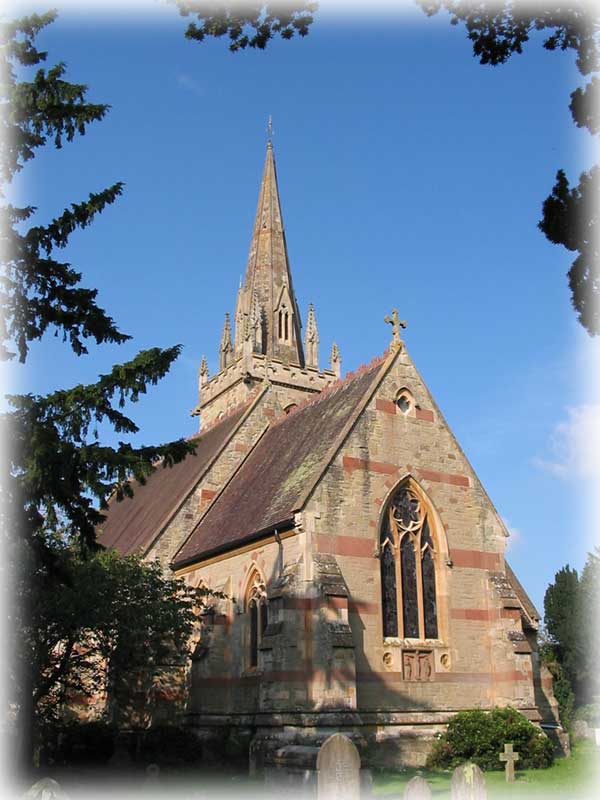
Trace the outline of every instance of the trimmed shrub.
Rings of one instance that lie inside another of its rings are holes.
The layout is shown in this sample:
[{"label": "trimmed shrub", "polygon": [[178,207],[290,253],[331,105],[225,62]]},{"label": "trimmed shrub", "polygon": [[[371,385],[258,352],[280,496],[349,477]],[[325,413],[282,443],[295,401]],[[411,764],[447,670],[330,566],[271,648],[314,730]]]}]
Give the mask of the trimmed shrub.
[{"label": "trimmed shrub", "polygon": [[100,721],[86,722],[78,722],[74,721],[58,729],[55,744],[50,749],[50,756],[54,762],[63,765],[93,766],[106,764],[114,752],[117,732],[115,727],[105,722]]},{"label": "trimmed shrub", "polygon": [[549,767],[553,761],[553,748],[549,739],[534,725],[528,719],[513,708],[507,707],[484,711],[477,710],[460,712],[449,722],[447,731],[438,738],[428,758],[427,766],[431,768],[453,768],[466,761],[472,761],[484,770],[499,770],[504,768],[504,764],[499,759],[499,754],[503,752],[505,743],[512,743],[520,757],[516,767],[521,769]]},{"label": "trimmed shrub", "polygon": [[142,738],[140,754],[144,764],[155,763],[162,767],[175,767],[200,761],[202,754],[201,744],[197,737],[187,728],[174,725],[160,725],[147,730]]}]

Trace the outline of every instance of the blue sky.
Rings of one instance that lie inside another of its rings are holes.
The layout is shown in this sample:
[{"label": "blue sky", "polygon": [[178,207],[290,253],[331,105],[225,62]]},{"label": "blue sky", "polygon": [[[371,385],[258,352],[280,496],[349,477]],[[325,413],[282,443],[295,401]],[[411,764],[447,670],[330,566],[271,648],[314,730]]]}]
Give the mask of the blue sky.
[{"label": "blue sky", "polygon": [[[90,356],[77,358],[52,336],[33,346],[27,368],[13,365],[3,371],[11,391],[42,392],[89,380],[143,348],[181,343],[185,350],[166,379],[133,409],[143,443],[162,441],[193,433],[198,422],[188,415],[197,399],[197,369],[203,353],[214,372],[224,311],[232,312],[239,278],[244,271],[264,156],[266,121],[271,113],[281,198],[296,292],[302,311],[315,302],[324,363],[336,338],[346,372],[385,350],[391,335],[382,318],[395,306],[409,323],[404,337],[410,353],[489,494],[513,533],[508,558],[541,611],[545,587],[565,562],[580,569],[590,546],[592,471],[597,468],[598,398],[591,375],[600,350],[575,321],[565,277],[572,258],[536,230],[542,203],[560,166],[574,179],[593,160],[588,136],[571,123],[568,94],[581,82],[571,54],[546,52],[537,40],[501,68],[482,67],[474,58],[462,27],[452,27],[444,16],[429,19],[418,9],[399,15],[351,16],[325,6],[305,39],[271,43],[265,52],[229,53],[225,41],[189,42],[182,36],[187,23],[171,7],[150,3],[122,15],[63,6],[58,20],[39,37],[51,63],[66,61],[68,79],[90,85],[89,99],[112,104],[111,112],[84,137],[58,151],[46,148],[24,170],[15,185],[20,200],[38,205],[38,220],[48,220],[69,204],[122,179],[126,194],[90,228],[73,236],[65,257],[84,273],[84,285],[98,287],[100,302],[134,339],[124,347],[90,347]],[[46,5],[21,5],[15,11],[46,10]]]}]

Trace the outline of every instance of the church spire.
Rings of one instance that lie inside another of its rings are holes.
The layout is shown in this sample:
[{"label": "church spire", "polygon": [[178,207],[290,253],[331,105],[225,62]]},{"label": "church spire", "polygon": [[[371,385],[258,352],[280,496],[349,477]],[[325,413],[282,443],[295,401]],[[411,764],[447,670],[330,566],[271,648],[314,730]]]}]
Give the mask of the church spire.
[{"label": "church spire", "polygon": [[309,304],[306,329],[304,344],[305,349],[306,365],[318,369],[318,350],[319,338],[314,308],[314,304]]},{"label": "church spire", "polygon": [[[255,326],[257,315],[260,321],[260,329],[255,339],[254,350],[289,364],[304,366],[304,355],[300,333],[301,322],[293,287],[281,211],[272,143],[269,138],[266,155],[244,283],[240,292],[239,311],[236,315],[236,328],[242,316],[247,322],[253,317]],[[240,340],[236,330],[236,346]]]}]

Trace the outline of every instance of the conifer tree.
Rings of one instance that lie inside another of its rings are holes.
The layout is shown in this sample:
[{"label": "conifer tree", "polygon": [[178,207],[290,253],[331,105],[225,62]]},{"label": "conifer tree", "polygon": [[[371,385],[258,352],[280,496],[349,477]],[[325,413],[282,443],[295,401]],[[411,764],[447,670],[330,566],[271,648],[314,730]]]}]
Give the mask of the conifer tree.
[{"label": "conifer tree", "polygon": [[[47,395],[10,395],[12,410],[0,415],[0,433],[2,441],[2,507],[6,573],[13,581],[11,664],[11,702],[16,703],[21,765],[30,767],[40,698],[65,674],[66,659],[52,660],[63,646],[71,661],[79,632],[87,630],[116,589],[91,602],[95,608],[73,608],[68,598],[82,572],[99,569],[95,531],[111,493],[117,501],[133,493],[134,480],[143,482],[160,461],[167,467],[193,453],[194,445],[184,440],[154,446],[136,447],[124,440],[113,446],[101,442],[97,429],[103,423],[125,437],[139,430],[124,412],[125,402],[134,402],[167,373],[181,347],[146,349],[126,363],[114,366],[94,383],[55,391]],[[1,209],[4,270],[0,286],[0,301],[4,308],[4,323],[0,331],[0,358],[26,362],[31,344],[52,330],[60,334],[76,356],[86,355],[88,341],[122,343],[129,338],[96,302],[97,290],[83,286],[81,273],[56,257],[75,230],[85,228],[123,192],[122,183],[116,183],[66,208],[58,217],[45,224],[27,226],[36,209],[33,205],[18,208],[5,201]],[[87,86],[66,81],[64,63],[44,69],[47,54],[36,47],[36,35],[56,18],[55,11],[6,23],[0,30],[0,68],[2,72],[2,149],[0,167],[6,184],[48,143],[59,149],[105,115],[109,106],[87,102]],[[171,619],[170,628],[187,634],[190,622],[189,596],[173,595],[179,584],[166,580],[161,583],[158,571],[133,563],[121,567],[109,558],[101,572],[113,588],[126,575],[143,586],[152,581],[164,619]],[[153,634],[157,611],[145,627],[139,619],[138,640],[146,642],[138,657],[160,653],[160,640]],[[38,67],[31,80],[21,79],[29,67]],[[53,605],[38,599],[52,597]]]},{"label": "conifer tree", "polygon": [[[100,510],[114,490],[118,499],[132,492],[130,478],[143,482],[159,460],[167,467],[194,451],[191,444],[182,440],[158,446],[136,447],[122,441],[115,447],[100,443],[96,430],[99,423],[108,422],[117,434],[134,434],[139,428],[122,410],[127,401],[135,401],[166,374],[181,348],[176,346],[165,349],[154,348],[139,353],[132,361],[114,367],[93,384],[57,391],[47,396],[9,396],[13,411],[2,415],[0,422],[4,441],[5,513],[12,528],[48,556],[45,532],[59,521],[68,535],[77,537],[88,547],[95,544],[95,527],[103,518]],[[96,302],[97,290],[82,287],[80,272],[56,258],[56,251],[66,247],[74,230],[87,227],[124,189],[119,182],[72,205],[50,223],[23,228],[36,207],[17,208],[7,203],[2,207],[5,268],[0,291],[4,314],[0,355],[6,360],[17,355],[25,363],[31,342],[41,338],[47,330],[59,331],[77,356],[87,353],[86,341],[121,343],[129,339]],[[48,69],[39,66],[31,81],[17,79],[17,70],[42,64],[48,55],[35,46],[35,37],[56,18],[56,12],[30,16],[2,26],[0,65],[4,76],[2,172],[7,183],[48,142],[59,148],[105,116],[109,106],[87,102],[87,86],[65,81],[65,65],[60,63]]]}]

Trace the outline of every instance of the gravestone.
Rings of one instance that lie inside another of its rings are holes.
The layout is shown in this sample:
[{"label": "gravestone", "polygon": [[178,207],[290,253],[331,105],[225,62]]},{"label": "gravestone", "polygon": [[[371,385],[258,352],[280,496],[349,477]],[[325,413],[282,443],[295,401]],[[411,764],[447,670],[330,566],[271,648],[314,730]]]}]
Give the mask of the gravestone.
[{"label": "gravestone", "polygon": [[24,795],[24,800],[68,800],[68,796],[56,781],[50,778],[43,778],[35,783]]},{"label": "gravestone", "polygon": [[575,720],[573,724],[573,734],[575,738],[586,738],[590,736],[588,723],[584,720]]},{"label": "gravestone", "polygon": [[476,764],[469,762],[461,765],[454,770],[451,782],[451,796],[452,800],[487,800],[487,795],[485,779],[481,770]]},{"label": "gravestone", "polygon": [[337,733],[329,737],[320,748],[317,758],[317,794],[318,800],[360,800],[360,757],[357,749],[347,736]]},{"label": "gravestone", "polygon": [[431,790],[426,780],[419,776],[415,776],[407,784],[404,791],[403,800],[431,800],[432,796]]},{"label": "gravestone", "polygon": [[514,782],[515,778],[515,763],[520,758],[519,754],[513,751],[513,743],[507,743],[504,747],[504,753],[499,754],[499,760],[505,762],[505,776],[507,782]]}]

